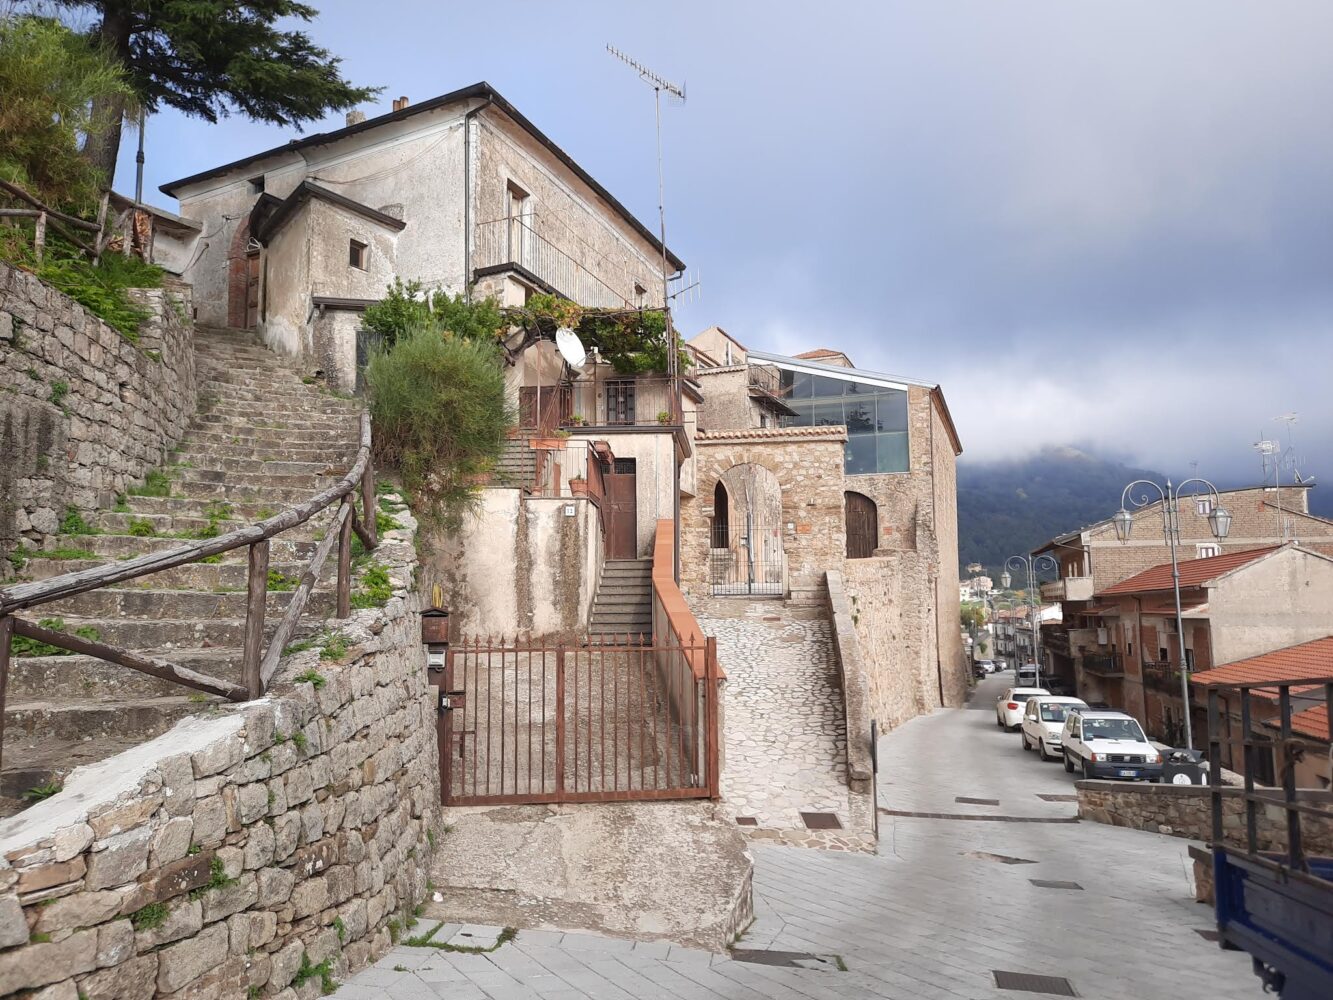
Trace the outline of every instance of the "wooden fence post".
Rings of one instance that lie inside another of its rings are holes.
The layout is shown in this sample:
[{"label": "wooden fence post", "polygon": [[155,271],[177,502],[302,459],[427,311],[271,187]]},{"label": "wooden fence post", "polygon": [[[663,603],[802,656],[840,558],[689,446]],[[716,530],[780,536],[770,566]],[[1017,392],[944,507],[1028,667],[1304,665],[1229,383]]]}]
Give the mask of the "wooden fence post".
[{"label": "wooden fence post", "polygon": [[45,212],[40,212],[36,218],[34,234],[34,251],[37,264],[41,264],[43,260],[46,234],[47,216]]},{"label": "wooden fence post", "polygon": [[374,545],[378,545],[376,494],[372,461],[368,455],[366,467],[361,485],[362,517],[365,529]]},{"label": "wooden fence post", "polygon": [[244,637],[242,683],[252,700],[258,698],[263,694],[260,670],[266,606],[267,581],[270,549],[269,539],[263,539],[250,545],[248,551],[247,605]]},{"label": "wooden fence post", "polygon": [[337,591],[336,602],[336,616],[340,619],[345,619],[350,616],[351,576],[352,497],[350,493],[343,497],[342,503],[349,508],[340,526],[338,545]]},{"label": "wooden fence post", "polygon": [[0,767],[3,762],[4,715],[5,711],[7,684],[9,670],[11,638],[13,633],[13,617],[7,615],[0,618]]}]

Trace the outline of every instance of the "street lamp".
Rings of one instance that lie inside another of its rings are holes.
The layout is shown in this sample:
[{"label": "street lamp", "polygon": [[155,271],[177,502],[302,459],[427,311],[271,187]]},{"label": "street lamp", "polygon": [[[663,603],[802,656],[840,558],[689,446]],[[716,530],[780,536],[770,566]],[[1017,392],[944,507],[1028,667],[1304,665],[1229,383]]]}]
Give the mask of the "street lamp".
[{"label": "street lamp", "polygon": [[1001,576],[1002,587],[1007,590],[1013,580],[1007,568],[1012,564],[1025,569],[1027,577],[1027,588],[1029,595],[1033,596],[1031,603],[1031,614],[1033,634],[1033,655],[1036,668],[1036,686],[1041,687],[1041,648],[1039,618],[1040,614],[1040,596],[1037,590],[1036,573],[1045,565],[1058,571],[1058,563],[1050,555],[1042,554],[1035,559],[1026,555],[1015,555],[1008,558],[1005,563],[1005,568]]},{"label": "street lamp", "polygon": [[[1210,509],[1207,519],[1213,536],[1220,541],[1228,536],[1233,515],[1222,506],[1216,487],[1205,479],[1191,479],[1174,486],[1168,478],[1165,487],[1149,480],[1136,480],[1123,488],[1121,509],[1112,518],[1117,537],[1122,543],[1129,541],[1135,519],[1126,504],[1140,510],[1154,501],[1146,488],[1157,491],[1162,506],[1164,535],[1170,549],[1178,644],[1185,741],[1187,749],[1193,747],[1189,684],[1186,656],[1177,550],[1179,539],[1179,497],[1186,486],[1201,485],[1209,489]],[[1136,496],[1132,492],[1136,487],[1143,487]]]}]

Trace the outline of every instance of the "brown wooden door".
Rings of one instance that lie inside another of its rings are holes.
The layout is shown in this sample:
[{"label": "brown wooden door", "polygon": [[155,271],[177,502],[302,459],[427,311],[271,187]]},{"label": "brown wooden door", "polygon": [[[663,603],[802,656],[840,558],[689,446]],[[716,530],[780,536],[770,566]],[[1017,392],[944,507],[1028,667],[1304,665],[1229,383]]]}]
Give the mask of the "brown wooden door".
[{"label": "brown wooden door", "polygon": [[877,511],[874,501],[859,493],[848,491],[845,495],[846,545],[846,558],[866,558],[872,556],[877,544]]},{"label": "brown wooden door", "polygon": [[606,559],[633,559],[638,557],[637,536],[637,496],[635,459],[616,459],[604,476],[606,499],[603,510],[606,529]]},{"label": "brown wooden door", "polygon": [[259,315],[260,277],[260,256],[256,253],[252,253],[247,256],[246,263],[247,270],[246,311],[245,323],[247,330],[257,326]]}]

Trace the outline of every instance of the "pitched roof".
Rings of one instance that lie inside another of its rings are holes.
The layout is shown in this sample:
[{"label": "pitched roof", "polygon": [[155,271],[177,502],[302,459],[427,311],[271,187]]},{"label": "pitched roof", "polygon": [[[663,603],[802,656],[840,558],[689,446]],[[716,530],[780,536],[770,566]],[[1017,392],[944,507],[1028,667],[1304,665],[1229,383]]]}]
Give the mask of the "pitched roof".
[{"label": "pitched roof", "polygon": [[1290,723],[1293,732],[1300,733],[1327,742],[1331,739],[1328,710],[1326,705],[1320,705],[1292,715]]},{"label": "pitched roof", "polygon": [[[583,168],[524,116],[488,83],[483,81],[437,97],[327,133],[315,133],[207,170],[161,185],[160,190],[173,197],[176,190],[190,184],[224,174],[272,156],[336,142],[357,134],[462,101],[479,99],[496,107],[545,148],[585,183],[655,249],[661,253],[663,246],[657,237]],[[666,254],[671,265],[678,270],[684,270],[686,264],[667,248]]]},{"label": "pitched roof", "polygon": [[794,355],[795,358],[805,360],[818,360],[831,357],[841,357],[850,361],[848,357],[844,352],[837,350],[825,348],[819,348]]},{"label": "pitched roof", "polygon": [[1333,635],[1272,651],[1192,674],[1191,682],[1203,686],[1232,686],[1284,681],[1315,680],[1333,676]]},{"label": "pitched roof", "polygon": [[309,180],[305,180],[295,188],[291,194],[275,204],[262,200],[255,205],[261,217],[257,220],[252,212],[252,225],[256,238],[266,245],[275,234],[305,201],[312,199],[322,200],[352,212],[389,229],[400,231],[407,225],[404,221],[325,188]]},{"label": "pitched roof", "polygon": [[[1262,548],[1222,554],[1217,556],[1178,562],[1181,589],[1200,587],[1208,581],[1272,553],[1283,546],[1270,546]],[[1173,590],[1172,565],[1168,562],[1158,565],[1117,583],[1099,592],[1097,597]]]}]

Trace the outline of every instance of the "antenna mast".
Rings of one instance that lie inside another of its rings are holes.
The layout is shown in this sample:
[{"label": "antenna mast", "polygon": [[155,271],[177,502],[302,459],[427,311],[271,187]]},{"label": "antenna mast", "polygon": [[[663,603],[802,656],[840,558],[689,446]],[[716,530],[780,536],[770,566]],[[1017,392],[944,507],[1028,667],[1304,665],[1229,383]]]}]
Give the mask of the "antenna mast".
[{"label": "antenna mast", "polygon": [[[659,237],[662,259],[662,301],[668,345],[667,373],[670,381],[675,417],[683,422],[683,406],[679,367],[679,344],[671,316],[668,272],[669,268],[665,226],[663,161],[661,119],[661,99],[663,91],[683,104],[686,97],[684,88],[669,81],[608,43],[606,47],[607,52],[637,72],[642,80],[649,84],[654,90],[658,182],[659,190]],[[673,574],[676,581],[680,580],[680,510],[679,465],[674,463],[673,516],[674,523]]]}]

